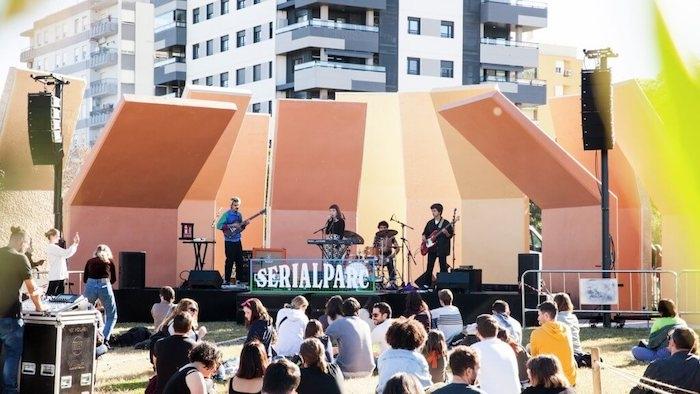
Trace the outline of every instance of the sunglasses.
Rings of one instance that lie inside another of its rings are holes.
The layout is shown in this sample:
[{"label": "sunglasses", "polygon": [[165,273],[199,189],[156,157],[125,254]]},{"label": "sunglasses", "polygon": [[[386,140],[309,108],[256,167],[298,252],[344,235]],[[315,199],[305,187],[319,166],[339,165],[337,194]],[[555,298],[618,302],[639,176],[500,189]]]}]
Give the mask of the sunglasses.
[{"label": "sunglasses", "polygon": [[193,313],[197,313],[198,311],[198,309],[196,308],[188,308],[188,311]]},{"label": "sunglasses", "polygon": [[372,315],[370,316],[375,317],[381,317],[381,314],[377,313],[372,313]]}]

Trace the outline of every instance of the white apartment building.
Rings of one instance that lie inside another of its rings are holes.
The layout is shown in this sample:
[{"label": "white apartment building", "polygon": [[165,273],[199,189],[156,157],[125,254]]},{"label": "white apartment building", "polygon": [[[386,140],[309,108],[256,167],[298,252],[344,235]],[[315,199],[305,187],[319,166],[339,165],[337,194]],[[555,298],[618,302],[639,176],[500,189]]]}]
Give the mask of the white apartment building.
[{"label": "white apartment building", "polygon": [[249,111],[271,113],[276,96],[275,73],[275,28],[277,0],[188,0],[187,5],[187,43],[186,47],[187,83],[214,86],[235,86],[250,90],[252,95]]},{"label": "white apartment building", "polygon": [[84,0],[34,22],[32,28],[20,34],[30,39],[30,46],[20,54],[20,61],[27,63],[27,68],[76,76],[86,80],[87,86],[73,143],[81,145],[94,144],[122,94],[153,94],[153,31],[154,27],[153,6],[146,0]]}]

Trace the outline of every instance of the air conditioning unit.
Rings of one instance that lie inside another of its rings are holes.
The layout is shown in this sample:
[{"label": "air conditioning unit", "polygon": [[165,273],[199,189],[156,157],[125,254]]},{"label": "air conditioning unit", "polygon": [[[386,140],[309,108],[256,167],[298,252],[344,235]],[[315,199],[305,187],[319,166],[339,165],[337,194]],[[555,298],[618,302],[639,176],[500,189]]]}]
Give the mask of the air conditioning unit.
[{"label": "air conditioning unit", "polygon": [[572,75],[572,71],[567,69],[566,71],[565,69],[563,75],[566,77],[570,77]]}]

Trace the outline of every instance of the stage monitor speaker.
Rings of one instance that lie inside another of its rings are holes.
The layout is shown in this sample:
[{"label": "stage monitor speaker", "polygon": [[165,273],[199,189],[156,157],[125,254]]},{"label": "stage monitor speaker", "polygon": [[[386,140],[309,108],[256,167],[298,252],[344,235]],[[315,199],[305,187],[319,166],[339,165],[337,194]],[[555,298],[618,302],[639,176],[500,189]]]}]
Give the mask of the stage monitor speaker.
[{"label": "stage monitor speaker", "polygon": [[212,288],[217,289],[221,288],[223,281],[221,274],[216,270],[194,270],[189,272],[188,284],[189,288],[212,289]]},{"label": "stage monitor speaker", "polygon": [[119,264],[119,285],[120,289],[141,289],[145,288],[145,275],[146,253],[142,252],[125,251],[120,253]]},{"label": "stage monitor speaker", "polygon": [[[537,273],[528,273],[521,284],[521,288],[524,293],[525,305],[528,308],[534,308],[540,303],[540,299],[539,295],[541,287],[541,274]],[[523,274],[525,271],[534,270],[541,270],[541,253],[525,253],[523,254],[518,254],[518,281],[520,282]],[[526,324],[529,326],[537,326],[537,314],[533,312],[530,312],[525,315]]]},{"label": "stage monitor speaker", "polygon": [[611,112],[611,75],[610,70],[581,70],[581,107],[583,142],[584,150],[591,150],[612,149],[614,144],[614,139],[612,129]]},{"label": "stage monitor speaker", "polygon": [[469,270],[454,270],[451,272],[441,272],[437,274],[436,289],[449,289],[461,292],[477,292],[482,290],[482,269],[471,269]]},{"label": "stage monitor speaker", "polygon": [[54,151],[54,143],[62,143],[61,130],[61,116],[60,99],[47,92],[41,93],[28,93],[28,134],[31,156],[34,165],[53,165],[55,161],[56,155]]}]

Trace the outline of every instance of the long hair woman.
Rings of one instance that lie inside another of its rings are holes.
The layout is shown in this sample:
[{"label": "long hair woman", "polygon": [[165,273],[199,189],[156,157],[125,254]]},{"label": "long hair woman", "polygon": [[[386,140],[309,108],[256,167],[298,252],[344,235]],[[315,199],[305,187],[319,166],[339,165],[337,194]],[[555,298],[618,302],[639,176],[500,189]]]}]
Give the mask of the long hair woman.
[{"label": "long hair woman", "polygon": [[159,327],[157,327],[157,331],[162,331],[167,335],[171,335],[175,332],[172,327],[172,321],[174,317],[180,313],[186,313],[190,314],[192,321],[192,327],[193,331],[187,336],[196,341],[201,340],[207,333],[206,327],[198,325],[198,316],[199,308],[198,304],[195,300],[187,298],[182,298],[176,305],[170,313],[168,314]]},{"label": "long hair woman", "polygon": [[[329,208],[329,217],[327,220],[324,232],[327,238],[337,240],[342,239],[345,231],[345,223],[344,216],[337,204],[332,204]],[[344,258],[348,250],[347,245],[338,244],[336,245],[328,244],[322,246],[323,248],[325,257],[331,259],[339,259]]]},{"label": "long hair woman", "polygon": [[324,332],[321,322],[315,319],[311,319],[306,325],[304,335],[304,339],[315,338],[319,340],[324,346],[325,350],[326,360],[329,364],[334,362],[332,343],[330,339]]},{"label": "long hair woman", "polygon": [[404,317],[412,317],[416,320],[422,324],[426,331],[426,332],[430,330],[430,324],[431,320],[430,313],[429,309],[427,305],[423,300],[419,292],[410,292],[406,298]]},{"label": "long hair woman", "polygon": [[228,394],[256,394],[262,392],[263,378],[264,374],[269,362],[264,346],[258,341],[254,340],[244,345],[241,351],[239,365],[236,375],[230,381]]},{"label": "long hair woman", "polygon": [[339,295],[334,295],[328,299],[325,305],[325,313],[319,319],[322,325],[324,330],[325,330],[335,321],[339,319],[343,316],[341,308],[343,303],[343,298]]},{"label": "long hair woman", "polygon": [[205,380],[212,377],[217,371],[222,359],[222,353],[214,344],[202,341],[191,350],[189,355],[190,363],[184,366],[170,378],[165,387],[162,394],[201,393],[207,393],[207,386]]},{"label": "long hair woman", "polygon": [[256,298],[250,298],[242,303],[241,306],[244,312],[245,320],[245,325],[248,330],[246,343],[255,340],[259,341],[265,346],[267,356],[272,356],[272,345],[276,340],[276,332],[274,328],[273,321],[267,310],[260,300]]},{"label": "long hair woman", "polygon": [[105,341],[109,340],[112,331],[117,321],[117,310],[112,285],[116,280],[116,272],[111,249],[106,245],[102,244],[97,247],[93,258],[87,261],[84,271],[83,281],[86,285],[84,292],[85,297],[94,305],[98,298],[101,302],[105,311],[105,324],[103,333]]},{"label": "long hair woman", "polygon": [[325,350],[321,341],[315,338],[310,338],[303,341],[300,347],[300,355],[303,365],[301,369],[301,383],[297,389],[297,393],[302,394],[326,393],[329,394],[341,394],[344,380],[342,373],[337,365],[328,363],[324,354]]},{"label": "long hair woman", "polygon": [[561,364],[556,357],[549,355],[543,355],[531,358],[527,364],[527,372],[531,386],[522,391],[522,394],[575,394],[575,390],[571,388],[569,383],[562,370]]},{"label": "long hair woman", "polygon": [[67,259],[73,256],[77,251],[80,240],[79,234],[77,232],[73,239],[73,244],[69,247],[65,249],[57,244],[62,236],[59,230],[53,228],[44,233],[49,243],[46,249],[46,254],[49,265],[49,272],[48,276],[49,282],[48,288],[45,294],[50,295],[64,294],[65,290],[64,284],[68,276]]}]

